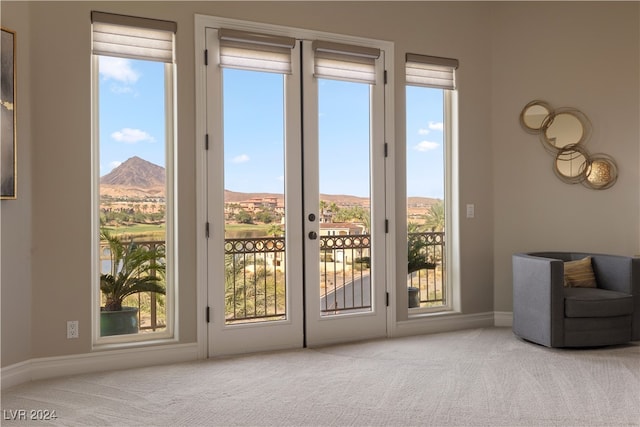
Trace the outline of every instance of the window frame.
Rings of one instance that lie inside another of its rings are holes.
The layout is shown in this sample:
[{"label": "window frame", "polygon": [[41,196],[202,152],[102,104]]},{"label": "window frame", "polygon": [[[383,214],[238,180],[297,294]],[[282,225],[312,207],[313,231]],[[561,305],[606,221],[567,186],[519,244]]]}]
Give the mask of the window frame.
[{"label": "window frame", "polygon": [[[447,314],[461,311],[460,302],[460,288],[459,223],[458,158],[458,89],[439,88],[443,91],[443,133],[444,155],[443,161],[444,173],[445,246],[444,251],[446,263],[443,273],[445,277],[444,290],[446,296],[444,305],[436,307],[423,307],[407,308],[408,318],[413,319],[435,314]],[[406,185],[407,173],[407,168],[405,159],[404,179]],[[405,157],[408,152],[408,142],[405,136]],[[417,85],[405,83],[405,95],[407,87]],[[408,220],[406,214],[403,220],[408,227]],[[407,106],[405,97],[405,115]],[[408,198],[405,194],[405,204]],[[406,257],[403,264],[407,264]]]},{"label": "window frame", "polygon": [[91,116],[92,120],[91,155],[91,227],[92,231],[91,246],[92,261],[91,294],[91,311],[92,349],[96,350],[163,343],[173,343],[178,341],[178,292],[177,209],[177,104],[177,83],[175,62],[164,62],[165,132],[165,150],[166,196],[165,201],[166,223],[165,245],[166,263],[165,283],[166,287],[166,327],[164,331],[158,331],[101,337],[100,332],[100,301],[101,295],[99,279],[101,271],[100,254],[100,157],[99,62],[100,55],[91,53]]}]

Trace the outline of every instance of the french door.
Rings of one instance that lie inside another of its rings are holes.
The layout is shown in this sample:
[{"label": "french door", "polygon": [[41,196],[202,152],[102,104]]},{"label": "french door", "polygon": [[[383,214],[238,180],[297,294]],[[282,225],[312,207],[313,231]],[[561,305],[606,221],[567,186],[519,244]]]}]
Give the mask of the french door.
[{"label": "french door", "polygon": [[[384,135],[384,50],[232,30],[207,28],[206,92],[208,149],[206,153],[207,219],[208,228],[207,251],[208,350],[210,356],[319,345],[386,335]],[[355,70],[355,78],[332,74],[343,63]]]}]

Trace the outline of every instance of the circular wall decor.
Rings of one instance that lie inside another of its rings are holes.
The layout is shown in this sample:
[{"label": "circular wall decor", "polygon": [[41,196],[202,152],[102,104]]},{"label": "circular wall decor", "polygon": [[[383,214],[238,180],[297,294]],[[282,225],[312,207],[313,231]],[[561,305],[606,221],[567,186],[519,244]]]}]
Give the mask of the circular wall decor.
[{"label": "circular wall decor", "polygon": [[560,149],[556,155],[554,167],[554,171],[561,180],[567,183],[573,184],[581,182],[585,179],[589,166],[589,155],[582,147],[577,144],[573,144]]},{"label": "circular wall decor", "polygon": [[590,156],[590,164],[586,173],[586,178],[582,183],[589,188],[600,190],[609,188],[615,184],[618,176],[617,166],[613,158],[605,154],[598,153]]},{"label": "circular wall decor", "polygon": [[563,148],[572,145],[576,145],[584,143],[589,137],[591,130],[590,122],[584,114],[578,110],[571,108],[560,108],[547,115],[541,126],[540,138],[545,148],[554,153]]},{"label": "circular wall decor", "polygon": [[550,105],[543,101],[535,100],[526,105],[523,109],[520,115],[520,122],[523,128],[528,132],[537,134],[542,128],[543,123],[549,114],[553,111]]},{"label": "circular wall decor", "polygon": [[581,183],[589,188],[599,190],[609,188],[615,184],[618,176],[617,166],[613,158],[605,154],[592,155],[583,147],[591,134],[591,123],[585,114],[574,108],[565,107],[554,109],[546,101],[535,100],[528,103],[521,112],[519,120],[522,127],[528,133],[537,134],[544,148],[555,157],[553,170],[557,177],[566,183],[572,184]]}]

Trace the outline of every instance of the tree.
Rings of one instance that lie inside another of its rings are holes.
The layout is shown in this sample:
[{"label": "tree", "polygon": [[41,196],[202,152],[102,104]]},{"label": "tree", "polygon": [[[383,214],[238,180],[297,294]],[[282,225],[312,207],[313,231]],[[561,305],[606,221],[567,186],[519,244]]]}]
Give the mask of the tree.
[{"label": "tree", "polygon": [[408,225],[408,234],[407,238],[408,248],[407,256],[408,266],[408,272],[409,274],[422,269],[429,268],[434,268],[435,264],[428,260],[427,250],[427,241],[421,233],[424,233],[421,226],[415,223],[410,222]]},{"label": "tree", "polygon": [[257,212],[255,216],[256,220],[263,223],[268,224],[273,222],[275,218],[275,215],[273,211],[267,210],[262,210],[258,212]]},{"label": "tree", "polygon": [[251,224],[253,223],[253,219],[251,215],[251,214],[244,210],[242,210],[235,214],[235,219],[240,223],[247,224]]},{"label": "tree", "polygon": [[444,204],[442,200],[438,200],[435,204],[432,205],[428,211],[425,216],[425,226],[429,229],[433,231],[443,231],[445,226],[445,217]]},{"label": "tree", "polygon": [[285,233],[282,229],[280,224],[271,224],[267,231],[267,234],[275,237],[280,236],[281,236]]}]

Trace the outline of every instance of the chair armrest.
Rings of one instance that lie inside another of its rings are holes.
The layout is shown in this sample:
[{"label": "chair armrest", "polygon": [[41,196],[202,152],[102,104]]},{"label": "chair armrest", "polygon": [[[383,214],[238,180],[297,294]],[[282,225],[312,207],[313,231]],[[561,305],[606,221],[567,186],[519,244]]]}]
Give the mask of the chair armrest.
[{"label": "chair armrest", "polygon": [[632,316],[632,340],[636,341],[640,340],[640,258],[635,258],[626,256],[612,255],[603,255],[597,254],[592,256],[592,262],[597,283],[599,288],[632,294],[634,303],[634,312]]},{"label": "chair armrest", "polygon": [[513,274],[513,330],[515,334],[532,341],[549,346],[561,346],[564,340],[563,327],[563,283],[564,265],[562,260],[547,258],[525,254],[514,254],[512,258]]},{"label": "chair armrest", "polygon": [[614,255],[592,254],[592,264],[597,284],[599,288],[621,292],[631,294],[635,294],[639,292],[638,286],[640,286],[638,274],[639,270],[634,273],[634,263],[640,262],[640,260],[625,256]]}]

